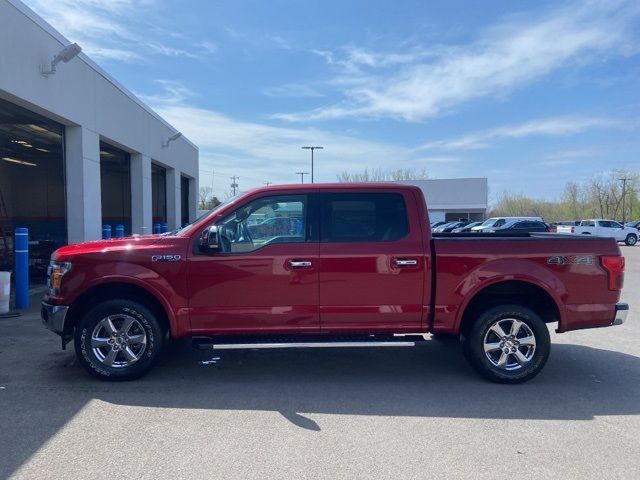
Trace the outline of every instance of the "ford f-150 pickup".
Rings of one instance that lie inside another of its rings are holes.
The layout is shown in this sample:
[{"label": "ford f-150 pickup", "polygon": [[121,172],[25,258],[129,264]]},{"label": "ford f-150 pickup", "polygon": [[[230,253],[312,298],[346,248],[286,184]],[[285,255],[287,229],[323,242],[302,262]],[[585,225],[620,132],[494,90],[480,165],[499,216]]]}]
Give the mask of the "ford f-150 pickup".
[{"label": "ford f-150 pickup", "polygon": [[53,254],[49,269],[49,285],[42,304],[42,322],[62,337],[62,348],[73,339],[80,364],[100,379],[121,380],[137,378],[149,370],[169,340],[188,336],[201,348],[224,349],[401,346],[425,343],[427,336],[459,335],[467,358],[478,372],[494,382],[511,383],[526,381],[541,371],[550,353],[549,323],[557,323],[557,332],[621,324],[625,319],[629,306],[619,302],[623,280],[624,260],[615,239],[551,234],[431,234],[425,200],[418,187],[388,183],[282,185],[254,189],[230,200],[188,226],[167,234],[94,241],[62,247]]}]

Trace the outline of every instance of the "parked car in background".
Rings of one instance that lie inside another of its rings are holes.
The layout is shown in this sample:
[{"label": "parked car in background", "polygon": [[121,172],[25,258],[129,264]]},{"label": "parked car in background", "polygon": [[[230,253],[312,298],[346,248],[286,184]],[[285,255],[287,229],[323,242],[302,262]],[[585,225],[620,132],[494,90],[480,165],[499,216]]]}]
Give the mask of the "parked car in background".
[{"label": "parked car in background", "polygon": [[474,222],[472,222],[463,227],[454,228],[451,232],[454,233],[467,233],[471,232],[472,228],[479,225],[483,223],[484,222],[478,221]]},{"label": "parked car in background", "polygon": [[453,229],[463,227],[469,224],[471,221],[463,220],[458,220],[456,221],[452,221],[444,224],[437,227],[432,230],[435,233],[447,233],[453,231]]},{"label": "parked car in background", "polygon": [[434,229],[447,223],[449,222],[442,221],[438,221],[436,222],[431,222],[430,225],[431,229]]},{"label": "parked car in background", "polygon": [[625,226],[628,227],[634,228],[638,230],[640,230],[640,221],[632,221],[625,223]]},{"label": "parked car in background", "polygon": [[543,221],[542,217],[491,217],[478,226],[473,227],[471,231],[476,232],[485,231],[483,230],[501,227],[505,225],[510,221],[521,220],[526,220]]},{"label": "parked car in background", "polygon": [[446,233],[453,232],[454,229],[458,228],[462,228],[466,226],[471,222],[467,220],[463,220],[465,221],[459,221],[451,222],[448,224],[444,226],[440,227],[441,228],[440,232]]},{"label": "parked car in background", "polygon": [[600,219],[589,219],[581,221],[579,226],[558,226],[557,233],[591,235],[602,237],[607,237],[614,238],[619,242],[625,242],[626,245],[631,246],[636,244],[640,235],[636,228],[624,226],[620,223],[612,220]]},{"label": "parked car in background", "polygon": [[567,220],[563,221],[558,221],[552,222],[549,224],[552,232],[556,232],[558,226],[577,226],[580,224],[581,220]]},{"label": "parked car in background", "polygon": [[523,220],[525,221],[511,221],[501,227],[491,229],[487,229],[482,232],[510,233],[527,233],[546,232],[550,232],[551,230],[550,226],[543,222],[539,221]]}]

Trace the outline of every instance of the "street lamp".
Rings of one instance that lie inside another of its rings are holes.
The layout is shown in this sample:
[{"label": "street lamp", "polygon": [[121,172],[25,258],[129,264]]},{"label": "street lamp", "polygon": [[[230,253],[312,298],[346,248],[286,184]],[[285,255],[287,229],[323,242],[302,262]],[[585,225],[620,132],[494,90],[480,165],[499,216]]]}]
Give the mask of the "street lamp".
[{"label": "street lamp", "polygon": [[308,172],[297,172],[295,173],[301,176],[301,183],[304,184],[304,175],[308,175],[310,173]]},{"label": "street lamp", "polygon": [[306,149],[311,150],[311,183],[314,183],[314,150],[317,149],[322,149],[325,147],[319,146],[303,146],[302,149]]}]

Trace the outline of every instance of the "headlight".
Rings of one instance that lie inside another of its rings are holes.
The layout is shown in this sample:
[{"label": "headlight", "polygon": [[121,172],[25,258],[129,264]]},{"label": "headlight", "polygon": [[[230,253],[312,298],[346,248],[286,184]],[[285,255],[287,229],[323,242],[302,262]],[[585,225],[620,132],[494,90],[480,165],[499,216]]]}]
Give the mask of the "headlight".
[{"label": "headlight", "polygon": [[62,278],[71,268],[71,262],[63,262],[51,261],[48,270],[48,281],[49,293],[55,296],[60,293],[60,287]]}]

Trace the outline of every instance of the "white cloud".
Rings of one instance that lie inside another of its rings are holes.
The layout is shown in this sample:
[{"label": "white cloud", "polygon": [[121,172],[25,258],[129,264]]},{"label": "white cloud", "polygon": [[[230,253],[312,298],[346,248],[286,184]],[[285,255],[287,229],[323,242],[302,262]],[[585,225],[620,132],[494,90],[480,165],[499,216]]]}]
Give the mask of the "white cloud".
[{"label": "white cloud", "polygon": [[575,117],[567,116],[535,120],[515,125],[502,126],[478,132],[474,132],[455,138],[428,142],[417,149],[460,150],[470,150],[486,148],[490,147],[492,141],[503,139],[514,139],[532,136],[563,136],[577,134],[592,129],[618,129],[631,128],[633,123],[622,119],[617,119],[593,117]]},{"label": "white cloud", "polygon": [[476,98],[502,95],[532,82],[555,70],[569,66],[589,63],[600,59],[632,54],[638,52],[638,18],[640,14],[640,3],[635,0],[592,0],[554,9],[545,15],[534,14],[510,17],[499,24],[482,32],[475,41],[465,45],[439,46],[430,49],[422,48],[402,52],[380,53],[352,47],[337,52],[313,51],[331,63],[342,66],[338,76],[346,87],[341,91],[346,98],[343,102],[318,108],[308,112],[276,114],[276,118],[292,121],[322,120],[344,117],[388,117],[412,121],[417,121],[436,116]]},{"label": "white cloud", "polygon": [[[170,35],[155,24],[155,17],[161,9],[157,0],[113,0],[109,1],[95,0],[25,0],[30,7],[72,41],[78,42],[86,54],[96,59],[103,59],[127,62],[145,62],[150,55],[177,57],[199,58],[216,53],[216,46],[209,41],[191,41],[179,35]],[[182,41],[182,46],[166,44],[168,38]]]},{"label": "white cloud", "polygon": [[[194,93],[177,82],[161,81],[163,94],[140,96],[164,118],[182,132],[200,148],[200,167],[206,173],[212,170],[222,172],[216,175],[216,188],[224,190],[228,182],[226,174],[239,175],[242,189],[268,181],[280,183],[296,182],[300,179],[294,172],[310,170],[309,152],[300,149],[302,145],[313,143],[322,145],[326,148],[316,155],[316,180],[335,181],[337,174],[343,171],[358,172],[368,168],[390,169],[395,168],[426,168],[432,175],[436,169],[458,161],[454,156],[430,156],[419,155],[406,147],[368,140],[309,127],[301,128],[286,128],[253,122],[237,120],[218,112],[192,105],[189,99]],[[205,184],[209,183],[210,175],[200,180]]]}]

